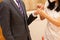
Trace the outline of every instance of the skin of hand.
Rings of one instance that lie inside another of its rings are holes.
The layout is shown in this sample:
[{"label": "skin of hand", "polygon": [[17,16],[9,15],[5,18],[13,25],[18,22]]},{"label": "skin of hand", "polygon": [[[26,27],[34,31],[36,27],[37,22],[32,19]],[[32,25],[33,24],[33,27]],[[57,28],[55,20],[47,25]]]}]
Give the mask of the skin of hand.
[{"label": "skin of hand", "polygon": [[37,9],[35,13],[38,14],[39,14],[41,20],[45,19],[46,18],[42,15],[40,14],[42,13],[41,10],[44,10],[44,5],[42,4],[37,4]]},{"label": "skin of hand", "polygon": [[45,18],[53,24],[57,26],[58,27],[60,27],[60,18],[56,19],[55,19],[51,17],[45,12],[44,11],[44,7],[43,7],[39,5],[36,11],[37,15],[38,13],[41,18],[43,18],[41,17]]},{"label": "skin of hand", "polygon": [[[37,4],[37,10],[33,13],[36,15],[41,14],[37,11],[43,10],[44,10],[44,5],[42,4]],[[38,10],[38,9],[39,9],[40,10]]]},{"label": "skin of hand", "polygon": [[37,8],[44,10],[44,4],[37,4]]},{"label": "skin of hand", "polygon": [[37,12],[38,12],[40,16],[45,17],[45,13],[44,10],[38,9],[37,8]]}]

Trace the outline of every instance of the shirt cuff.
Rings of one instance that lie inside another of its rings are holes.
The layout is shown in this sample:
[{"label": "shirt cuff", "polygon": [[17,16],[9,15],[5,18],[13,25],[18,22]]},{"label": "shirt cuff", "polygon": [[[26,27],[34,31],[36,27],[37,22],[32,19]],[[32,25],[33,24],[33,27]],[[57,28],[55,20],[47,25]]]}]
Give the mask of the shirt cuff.
[{"label": "shirt cuff", "polygon": [[38,16],[33,13],[31,14],[35,17],[36,17]]}]

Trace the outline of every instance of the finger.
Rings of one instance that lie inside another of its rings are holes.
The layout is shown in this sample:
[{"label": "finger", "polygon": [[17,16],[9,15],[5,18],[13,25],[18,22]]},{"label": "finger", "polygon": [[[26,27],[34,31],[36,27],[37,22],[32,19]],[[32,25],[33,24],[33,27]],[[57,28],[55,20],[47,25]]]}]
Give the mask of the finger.
[{"label": "finger", "polygon": [[44,5],[43,4],[39,4],[38,3],[37,8],[44,10]]},{"label": "finger", "polygon": [[43,4],[37,4],[37,8],[40,8],[42,5]]},{"label": "finger", "polygon": [[44,6],[42,6],[41,9],[44,10]]},{"label": "finger", "polygon": [[33,13],[36,15],[38,15],[38,12],[36,11]]}]

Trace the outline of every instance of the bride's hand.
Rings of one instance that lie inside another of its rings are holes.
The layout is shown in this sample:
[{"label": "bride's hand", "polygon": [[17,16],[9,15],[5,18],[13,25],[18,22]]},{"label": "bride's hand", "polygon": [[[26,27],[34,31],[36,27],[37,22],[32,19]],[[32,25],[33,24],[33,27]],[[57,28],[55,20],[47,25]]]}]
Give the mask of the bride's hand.
[{"label": "bride's hand", "polygon": [[44,5],[42,4],[37,4],[37,9],[34,13],[36,15],[40,14],[38,11],[38,9],[43,10],[44,10]]},{"label": "bride's hand", "polygon": [[40,16],[45,17],[45,13],[44,10],[38,9],[37,8],[37,12]]},{"label": "bride's hand", "polygon": [[37,14],[39,14],[41,20],[45,19],[45,14],[44,10],[38,9],[34,12]]},{"label": "bride's hand", "polygon": [[42,4],[37,4],[37,9],[40,8],[38,9],[44,10],[44,5]]},{"label": "bride's hand", "polygon": [[37,13],[42,17],[44,17],[44,5],[42,4],[38,4],[37,7]]}]

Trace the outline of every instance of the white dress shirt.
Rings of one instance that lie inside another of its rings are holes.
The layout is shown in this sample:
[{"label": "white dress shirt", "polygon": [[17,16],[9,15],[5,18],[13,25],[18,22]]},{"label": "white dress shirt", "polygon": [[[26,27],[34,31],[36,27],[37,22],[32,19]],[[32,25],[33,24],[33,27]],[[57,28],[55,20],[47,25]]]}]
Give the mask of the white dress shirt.
[{"label": "white dress shirt", "polygon": [[18,2],[17,4],[16,0],[13,0],[17,6],[18,6]]}]

